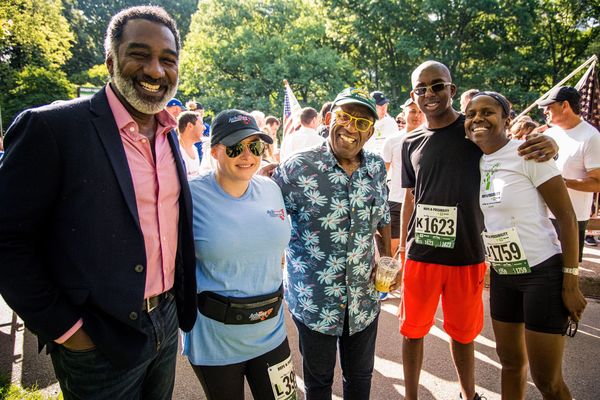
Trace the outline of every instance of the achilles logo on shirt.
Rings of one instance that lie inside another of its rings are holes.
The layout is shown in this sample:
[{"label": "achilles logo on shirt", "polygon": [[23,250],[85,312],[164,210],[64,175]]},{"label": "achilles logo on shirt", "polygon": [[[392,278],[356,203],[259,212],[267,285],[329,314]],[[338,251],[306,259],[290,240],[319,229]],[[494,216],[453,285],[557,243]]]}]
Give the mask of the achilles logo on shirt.
[{"label": "achilles logo on shirt", "polygon": [[282,220],[286,219],[285,218],[285,215],[283,207],[282,209],[276,210],[267,210],[267,214],[272,217],[278,217]]},{"label": "achilles logo on shirt", "polygon": [[259,320],[263,321],[269,317],[269,315],[273,312],[273,308],[269,308],[268,310],[263,311],[259,311],[255,313],[250,314],[249,318],[251,321],[255,321]]}]

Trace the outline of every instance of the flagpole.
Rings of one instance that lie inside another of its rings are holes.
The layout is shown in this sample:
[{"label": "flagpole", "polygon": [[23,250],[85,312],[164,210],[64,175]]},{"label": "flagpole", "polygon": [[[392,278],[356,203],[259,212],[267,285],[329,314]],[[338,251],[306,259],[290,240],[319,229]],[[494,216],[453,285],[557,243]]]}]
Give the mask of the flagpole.
[{"label": "flagpole", "polygon": [[530,110],[534,108],[540,100],[544,99],[550,92],[556,88],[561,86],[575,75],[580,71],[591,63],[596,62],[598,59],[596,55],[593,55],[565,78],[545,93],[528,107],[522,112],[513,120],[515,120],[522,116],[527,114]]},{"label": "flagpole", "polygon": [[[282,143],[285,136],[285,131],[286,121],[287,119],[285,113],[285,103],[284,105],[284,109],[282,115],[281,125],[282,133]],[[283,79],[284,93],[287,92],[287,88],[289,85],[287,79]],[[284,94],[284,104],[285,102],[285,98],[286,94]]]}]

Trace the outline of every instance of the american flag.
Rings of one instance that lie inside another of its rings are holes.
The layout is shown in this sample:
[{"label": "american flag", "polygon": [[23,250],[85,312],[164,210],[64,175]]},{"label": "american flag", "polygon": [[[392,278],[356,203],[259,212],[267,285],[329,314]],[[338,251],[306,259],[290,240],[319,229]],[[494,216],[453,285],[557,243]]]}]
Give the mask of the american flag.
[{"label": "american flag", "polygon": [[596,67],[597,62],[595,60],[577,84],[576,87],[580,94],[581,98],[580,97],[581,114],[582,118],[595,127],[600,131],[600,87],[598,77],[598,71]]},{"label": "american flag", "polygon": [[287,134],[296,130],[296,126],[299,119],[299,114],[301,107],[288,82],[285,78],[284,80],[284,86],[285,90],[284,99],[283,122],[283,137]]}]

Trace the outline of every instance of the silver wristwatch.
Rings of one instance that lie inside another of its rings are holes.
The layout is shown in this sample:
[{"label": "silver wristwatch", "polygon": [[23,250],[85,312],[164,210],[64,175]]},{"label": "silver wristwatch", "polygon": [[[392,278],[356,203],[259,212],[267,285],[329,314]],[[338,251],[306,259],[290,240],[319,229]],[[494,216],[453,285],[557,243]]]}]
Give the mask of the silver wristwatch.
[{"label": "silver wristwatch", "polygon": [[571,274],[577,276],[579,275],[579,268],[573,268],[563,267],[562,270],[563,273],[566,273]]}]

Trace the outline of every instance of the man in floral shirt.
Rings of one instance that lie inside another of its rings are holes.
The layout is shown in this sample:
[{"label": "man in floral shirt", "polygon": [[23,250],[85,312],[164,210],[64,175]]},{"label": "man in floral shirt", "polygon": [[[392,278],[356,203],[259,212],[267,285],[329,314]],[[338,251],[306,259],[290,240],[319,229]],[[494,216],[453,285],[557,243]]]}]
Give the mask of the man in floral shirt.
[{"label": "man in floral shirt", "polygon": [[379,310],[378,297],[373,281],[374,257],[374,234],[377,229],[384,239],[384,255],[390,255],[390,217],[387,203],[386,172],[385,165],[380,156],[362,150],[364,144],[373,134],[377,114],[374,100],[363,90],[347,88],[336,97],[332,108],[329,140],[322,145],[294,155],[276,169],[273,178],[281,188],[287,210],[292,222],[292,237],[287,250],[287,276],[285,284],[285,297],[298,329],[307,399],[330,399],[338,344],[343,375],[345,399],[368,399],[374,362],[375,342]]}]

